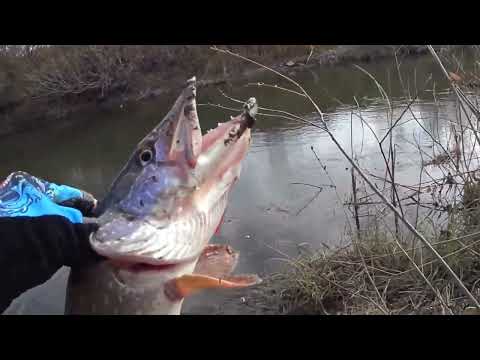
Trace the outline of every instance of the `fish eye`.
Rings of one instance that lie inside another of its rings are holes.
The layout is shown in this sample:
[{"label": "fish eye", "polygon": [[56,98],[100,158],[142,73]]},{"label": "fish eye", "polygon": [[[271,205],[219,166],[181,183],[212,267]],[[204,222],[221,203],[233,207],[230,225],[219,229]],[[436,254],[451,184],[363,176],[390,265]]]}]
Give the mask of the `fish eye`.
[{"label": "fish eye", "polygon": [[143,150],[142,150],[139,156],[140,162],[141,160],[142,165],[144,165],[151,161],[153,157],[153,152],[149,149],[145,149]]}]

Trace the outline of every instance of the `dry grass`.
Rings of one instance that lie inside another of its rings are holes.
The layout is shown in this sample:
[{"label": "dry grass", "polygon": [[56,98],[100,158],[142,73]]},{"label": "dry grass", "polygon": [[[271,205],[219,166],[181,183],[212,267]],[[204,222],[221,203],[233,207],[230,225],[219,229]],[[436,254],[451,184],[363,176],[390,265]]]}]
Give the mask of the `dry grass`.
[{"label": "dry grass", "polygon": [[[288,260],[289,267],[287,271],[270,276],[263,284],[251,292],[244,303],[258,313],[353,314],[462,314],[470,304],[480,308],[478,301],[480,290],[478,286],[480,271],[480,228],[478,224],[478,204],[480,197],[480,184],[473,174],[476,170],[470,160],[475,153],[474,147],[468,151],[464,148],[465,138],[465,117],[478,145],[477,129],[470,116],[479,112],[461,90],[452,85],[458,100],[462,102],[456,123],[459,128],[452,128],[452,136],[459,140],[453,154],[437,164],[448,171],[440,186],[448,185],[448,190],[453,189],[453,196],[439,193],[449,204],[441,209],[432,209],[445,213],[448,219],[446,228],[439,231],[440,227],[432,221],[430,231],[420,229],[422,225],[412,226],[402,208],[405,200],[399,197],[394,175],[395,151],[392,142],[392,133],[404,114],[394,121],[389,99],[383,88],[371,74],[358,67],[374,81],[390,109],[387,115],[391,128],[382,139],[376,138],[385,161],[388,177],[383,181],[391,183],[391,200],[374,185],[365,171],[359,167],[338,142],[334,134],[329,131],[320,109],[299,84],[290,78],[262,64],[256,63],[287,80],[299,90],[300,95],[310,100],[330,138],[373,193],[367,197],[376,196],[390,209],[395,217],[396,232],[389,231],[378,215],[363,231],[353,231],[350,246],[334,251],[320,251],[312,255]],[[255,61],[229,51],[217,49],[221,52],[254,63]],[[386,139],[390,140],[388,158],[382,145]],[[445,153],[450,154],[441,143],[435,142]],[[426,183],[420,180],[418,194]],[[404,228],[400,231],[398,219],[402,221]],[[421,200],[418,196],[417,216]],[[455,183],[455,176],[462,180]],[[469,113],[462,103],[468,106]],[[428,49],[435,55],[433,48]],[[312,126],[320,127],[305,121]]]},{"label": "dry grass", "polygon": [[[252,66],[246,66],[212,52],[208,45],[160,45],[156,46],[134,45],[46,46],[14,46],[0,45],[0,136],[8,135],[13,132],[29,130],[42,126],[54,125],[68,115],[101,105],[105,107],[114,106],[130,101],[139,101],[177,90],[183,86],[186,79],[196,74],[199,86],[234,80],[247,73],[257,69]],[[313,49],[308,45],[236,45],[228,47],[269,64],[280,64],[291,59],[307,59]],[[310,64],[314,62],[313,58],[323,50],[323,46],[315,46]]]},{"label": "dry grass", "polygon": [[[334,251],[320,251],[314,254],[289,260],[289,270],[269,276],[263,283],[249,294],[246,302],[258,312],[278,314],[419,314],[462,314],[467,307],[469,300],[455,285],[449,275],[427,251],[420,247],[408,250],[409,256],[414,259],[432,285],[439,291],[449,309],[445,308],[436,295],[425,285],[425,281],[412,266],[410,261],[394,242],[382,233],[372,232],[359,243]],[[461,278],[463,282],[475,296],[479,296],[480,264],[478,257],[480,250],[480,233],[472,236],[452,238],[445,236],[434,243],[436,249]]]},{"label": "dry grass", "polygon": [[[180,76],[182,82],[194,73],[200,79],[232,76],[245,70],[245,66],[240,66],[233,61],[212,52],[207,45],[160,45],[156,46],[134,45],[91,45],[89,46],[53,46],[49,47],[39,46],[26,47],[12,46],[0,46],[0,73],[11,73],[10,81],[21,85],[24,95],[28,97],[56,99],[103,98],[120,92],[135,91],[150,86],[159,86]],[[287,45],[233,45],[226,47],[255,59],[262,59],[265,63],[273,64],[293,58],[307,58],[313,51],[320,52],[323,46]]]},{"label": "dry grass", "polygon": [[[100,99],[121,93],[145,91],[149,88],[162,87],[172,88],[179,79],[182,85],[185,79],[195,74],[199,80],[228,79],[250,70],[259,69],[251,64],[240,63],[233,59],[211,51],[209,45],[96,45],[40,46],[36,45],[20,46],[0,45],[0,81],[3,73],[11,75],[5,80],[6,85],[19,87],[15,98],[43,98],[72,101]],[[218,45],[221,47],[268,65],[279,65],[291,60],[296,64],[333,63],[355,61],[367,61],[392,55],[395,47],[378,45],[370,46],[304,45]],[[424,46],[396,46],[398,54],[415,54],[425,52]]]}]

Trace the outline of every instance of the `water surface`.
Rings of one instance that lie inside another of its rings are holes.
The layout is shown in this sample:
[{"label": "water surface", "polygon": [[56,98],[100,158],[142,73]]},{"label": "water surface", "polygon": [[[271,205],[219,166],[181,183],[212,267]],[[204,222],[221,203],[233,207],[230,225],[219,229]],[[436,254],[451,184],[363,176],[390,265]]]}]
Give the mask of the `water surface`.
[{"label": "water surface", "polygon": [[[241,179],[234,188],[221,232],[212,242],[228,243],[241,252],[238,272],[268,273],[277,269],[278,257],[298,254],[300,244],[315,249],[325,245],[332,247],[345,242],[346,209],[343,203],[349,199],[351,188],[350,166],[324,131],[312,126],[285,119],[259,116],[253,135],[252,147],[244,163]],[[100,199],[138,141],[166,114],[176,97],[171,95],[145,103],[75,115],[78,119],[70,124],[51,129],[35,131],[4,138],[0,144],[3,159],[0,169],[0,177],[6,177],[11,171],[22,170],[53,181],[83,188]],[[414,116],[442,142],[448,142],[449,127],[457,107],[452,96],[443,91],[448,87],[437,68],[427,56],[403,61],[400,67],[401,80],[393,60],[364,66],[384,87],[394,104],[396,117],[403,111],[410,97],[423,88],[427,77],[433,76],[427,87],[436,91],[423,93],[420,101],[407,113],[394,133],[398,161],[396,175],[399,183],[414,184],[419,181],[420,157],[413,141],[415,135],[423,148],[431,147],[433,141],[421,131]],[[362,116],[379,135],[388,128],[386,105],[372,79],[355,67],[335,67],[297,71],[295,77],[312,95],[325,112],[330,129],[350,153],[351,146],[361,165],[377,175],[383,175],[384,168],[375,139],[358,117],[357,102],[361,107]],[[319,121],[304,98],[270,88],[244,85],[253,81],[292,87],[268,73],[222,88],[229,95],[242,100],[255,96],[261,106],[284,110],[306,117],[319,125]],[[31,290],[17,299],[7,313],[62,314],[64,304],[66,272],[62,270],[46,284]],[[227,119],[236,112],[207,106],[199,106],[200,120],[204,131]],[[209,313],[217,311],[213,296],[201,295],[188,300],[185,305],[186,313]],[[228,100],[214,87],[199,90],[199,103],[211,103],[229,107],[239,107],[237,103]],[[323,187],[320,193],[318,188],[291,183],[306,183]],[[321,163],[315,157],[312,146]]]}]

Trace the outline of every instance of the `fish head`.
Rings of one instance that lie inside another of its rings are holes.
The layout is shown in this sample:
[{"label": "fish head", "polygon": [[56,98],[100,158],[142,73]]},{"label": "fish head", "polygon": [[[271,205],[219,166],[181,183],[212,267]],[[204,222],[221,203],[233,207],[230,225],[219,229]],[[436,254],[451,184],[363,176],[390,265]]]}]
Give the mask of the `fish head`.
[{"label": "fish head", "polygon": [[251,129],[254,123],[257,106],[254,98],[247,100],[242,113],[221,124],[202,136],[197,110],[195,78],[191,78],[166,116],[136,147],[105,198],[98,204],[99,230],[91,236],[90,243],[96,252],[110,259],[161,266],[183,263],[197,259],[205,246],[214,233],[224,212],[230,190],[240,176],[241,164],[247,153],[251,140]]}]

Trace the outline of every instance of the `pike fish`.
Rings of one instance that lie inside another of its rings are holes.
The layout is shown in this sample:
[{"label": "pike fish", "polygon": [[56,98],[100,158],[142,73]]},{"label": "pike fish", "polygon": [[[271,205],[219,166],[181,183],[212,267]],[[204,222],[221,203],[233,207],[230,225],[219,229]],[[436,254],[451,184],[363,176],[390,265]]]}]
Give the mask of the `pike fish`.
[{"label": "pike fish", "polygon": [[135,148],[128,161],[112,184],[109,191],[97,208],[96,220],[99,225],[98,231],[91,235],[90,242],[93,249],[105,259],[86,268],[71,270],[67,288],[65,314],[180,314],[184,298],[202,290],[216,288],[234,288],[250,286],[259,283],[260,279],[254,274],[232,275],[239,255],[234,249],[224,245],[208,244],[222,222],[231,189],[240,176],[242,164],[251,143],[251,132],[258,106],[255,99],[251,98],[245,103],[243,112],[202,135],[196,107],[196,79],[188,80],[186,86],[166,116]]}]

